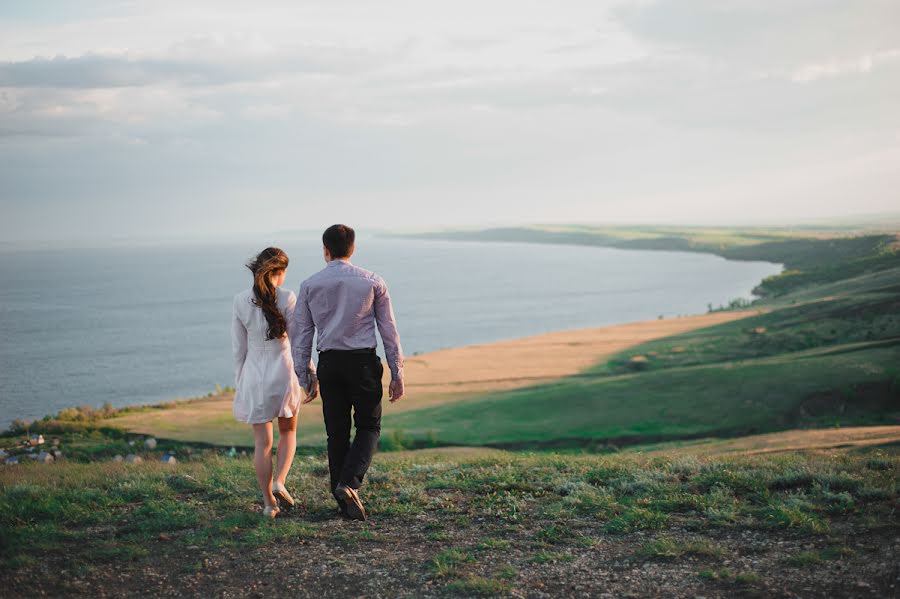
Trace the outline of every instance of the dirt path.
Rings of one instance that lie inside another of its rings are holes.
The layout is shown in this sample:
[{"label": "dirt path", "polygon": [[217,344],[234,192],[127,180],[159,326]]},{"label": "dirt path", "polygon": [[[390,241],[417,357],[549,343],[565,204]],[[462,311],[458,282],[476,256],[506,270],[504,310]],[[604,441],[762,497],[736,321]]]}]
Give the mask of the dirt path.
[{"label": "dirt path", "polygon": [[844,449],[881,445],[900,444],[900,426],[869,426],[841,428],[801,430],[793,430],[775,433],[748,436],[724,440],[705,441],[663,449],[668,453],[703,454],[726,454],[731,453],[748,455],[806,450],[821,450]]},{"label": "dirt path", "polygon": [[[399,520],[362,524],[335,518],[317,523],[315,534],[305,538],[289,538],[256,548],[176,551],[161,541],[152,548],[158,559],[149,564],[127,564],[68,572],[63,576],[38,576],[36,572],[15,574],[5,581],[6,597],[60,596],[126,597],[151,595],[157,597],[385,597],[518,597],[539,599],[561,597],[811,597],[897,597],[900,569],[895,558],[900,540],[892,530],[866,531],[848,526],[832,537],[812,538],[787,531],[675,530],[665,533],[641,532],[620,536],[603,535],[592,529],[597,525],[584,521],[579,529],[591,542],[557,544],[546,548],[540,561],[535,559],[534,539],[542,529],[541,524],[499,525],[485,520],[476,526],[442,526],[440,541],[434,541],[434,522]],[[671,558],[641,556],[640,549],[660,537],[690,543],[701,539],[715,549],[715,555],[685,555]],[[434,568],[435,556],[453,547],[468,554],[467,560],[442,572]],[[801,562],[803,556],[833,552],[841,558],[812,563]],[[482,549],[484,538],[504,539],[504,546]],[[66,568],[65,563],[48,556],[47,568]]]}]

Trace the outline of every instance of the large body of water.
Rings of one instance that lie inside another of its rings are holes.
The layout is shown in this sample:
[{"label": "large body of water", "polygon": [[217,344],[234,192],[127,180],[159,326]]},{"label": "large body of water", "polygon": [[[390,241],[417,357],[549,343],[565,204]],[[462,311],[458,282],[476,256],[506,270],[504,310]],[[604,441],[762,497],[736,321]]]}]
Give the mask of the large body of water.
[{"label": "large body of water", "polygon": [[[0,429],[14,418],[34,419],[70,406],[111,404],[115,406],[143,404],[208,393],[217,385],[233,384],[230,337],[232,295],[250,285],[250,275],[242,264],[265,244],[237,242],[225,245],[89,250],[49,250],[0,253]],[[409,354],[553,331],[704,312],[709,302],[716,305],[747,296],[763,277],[779,272],[781,266],[758,262],[735,262],[700,254],[565,246],[360,238],[353,262],[380,273],[389,283],[405,353]],[[298,239],[281,246],[292,259],[285,286],[296,291],[302,279],[323,267],[320,243],[314,238]]]}]

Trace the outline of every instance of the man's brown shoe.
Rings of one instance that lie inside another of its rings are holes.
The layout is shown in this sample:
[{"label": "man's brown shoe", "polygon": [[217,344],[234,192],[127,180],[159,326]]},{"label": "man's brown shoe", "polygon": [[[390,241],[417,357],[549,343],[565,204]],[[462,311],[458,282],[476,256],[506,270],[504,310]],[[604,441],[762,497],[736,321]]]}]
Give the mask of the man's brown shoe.
[{"label": "man's brown shoe", "polygon": [[363,521],[367,519],[365,509],[355,489],[349,487],[340,483],[335,490],[334,494],[338,501],[343,502],[346,507],[348,516],[352,519]]}]

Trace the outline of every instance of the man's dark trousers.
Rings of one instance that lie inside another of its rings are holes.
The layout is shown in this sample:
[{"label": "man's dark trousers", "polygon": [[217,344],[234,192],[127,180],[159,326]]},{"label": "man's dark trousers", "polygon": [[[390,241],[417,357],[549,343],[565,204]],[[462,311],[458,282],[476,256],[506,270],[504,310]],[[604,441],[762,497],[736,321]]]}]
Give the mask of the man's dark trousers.
[{"label": "man's dark trousers", "polygon": [[[327,435],[328,457],[332,491],[341,483],[355,489],[359,488],[372,460],[380,435],[383,387],[382,382],[383,366],[374,349],[364,350],[333,350],[320,353],[317,371]],[[356,430],[355,439],[350,443],[351,410]]]}]

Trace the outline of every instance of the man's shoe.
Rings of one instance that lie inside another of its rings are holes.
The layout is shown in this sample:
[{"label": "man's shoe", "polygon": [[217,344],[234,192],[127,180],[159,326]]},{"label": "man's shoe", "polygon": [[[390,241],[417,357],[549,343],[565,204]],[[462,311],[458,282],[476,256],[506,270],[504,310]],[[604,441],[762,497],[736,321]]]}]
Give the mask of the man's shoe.
[{"label": "man's shoe", "polygon": [[339,502],[343,501],[347,509],[347,513],[351,519],[365,521],[366,517],[365,509],[360,499],[356,490],[340,483],[334,491],[334,496]]},{"label": "man's shoe", "polygon": [[340,516],[347,519],[350,519],[350,516],[348,512],[347,506],[345,502],[337,499],[338,511]]}]

